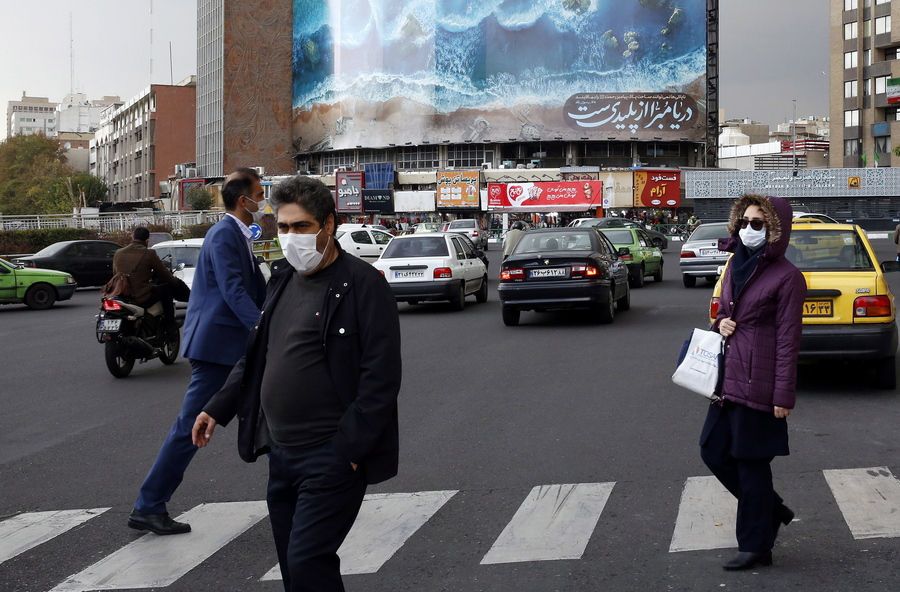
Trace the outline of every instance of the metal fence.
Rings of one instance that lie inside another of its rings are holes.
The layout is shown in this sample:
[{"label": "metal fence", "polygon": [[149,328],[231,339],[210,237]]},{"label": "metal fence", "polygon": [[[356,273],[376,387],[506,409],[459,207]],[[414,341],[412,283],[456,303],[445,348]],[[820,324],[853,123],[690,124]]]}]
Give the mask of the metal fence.
[{"label": "metal fence", "polygon": [[0,216],[0,230],[20,230],[50,228],[82,228],[96,230],[102,232],[125,231],[138,226],[164,226],[175,232],[179,232],[192,225],[214,223],[224,217],[224,210],[186,211],[165,212],[148,210],[144,211],[82,214],[10,216]]}]

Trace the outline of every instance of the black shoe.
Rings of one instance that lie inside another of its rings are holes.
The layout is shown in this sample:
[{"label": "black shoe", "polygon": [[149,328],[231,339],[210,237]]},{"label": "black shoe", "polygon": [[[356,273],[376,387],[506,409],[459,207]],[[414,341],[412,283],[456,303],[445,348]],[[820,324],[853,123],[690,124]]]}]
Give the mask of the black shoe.
[{"label": "black shoe", "polygon": [[785,506],[782,505],[780,511],[776,513],[775,517],[773,519],[773,540],[777,538],[780,527],[782,524],[786,526],[792,522],[795,516],[794,512]]},{"label": "black shoe", "polygon": [[128,521],[128,526],[133,529],[138,530],[147,530],[159,535],[167,535],[187,533],[191,531],[191,526],[186,523],[177,522],[171,518],[168,513],[158,514],[145,514],[133,509]]},{"label": "black shoe", "polygon": [[771,551],[757,553],[751,552],[740,552],[731,560],[722,565],[724,570],[729,571],[747,570],[757,566],[768,566],[772,565],[772,556]]}]

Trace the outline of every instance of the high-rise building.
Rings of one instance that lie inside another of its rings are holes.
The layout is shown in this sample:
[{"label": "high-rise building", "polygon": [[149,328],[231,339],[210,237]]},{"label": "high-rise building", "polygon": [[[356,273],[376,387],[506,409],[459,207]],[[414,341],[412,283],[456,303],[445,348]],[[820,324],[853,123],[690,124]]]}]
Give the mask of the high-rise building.
[{"label": "high-rise building", "polygon": [[42,133],[47,136],[55,135],[57,128],[57,103],[51,103],[47,97],[30,97],[23,93],[22,99],[18,101],[9,101],[7,109],[7,137],[19,134],[29,135],[38,133]]},{"label": "high-rise building", "polygon": [[900,18],[900,7],[893,12],[891,0],[831,0],[831,40],[830,73],[831,118],[830,167],[891,166],[892,130],[900,131],[897,123],[900,110],[900,62],[896,61],[900,54],[900,23],[892,27],[892,21]]}]

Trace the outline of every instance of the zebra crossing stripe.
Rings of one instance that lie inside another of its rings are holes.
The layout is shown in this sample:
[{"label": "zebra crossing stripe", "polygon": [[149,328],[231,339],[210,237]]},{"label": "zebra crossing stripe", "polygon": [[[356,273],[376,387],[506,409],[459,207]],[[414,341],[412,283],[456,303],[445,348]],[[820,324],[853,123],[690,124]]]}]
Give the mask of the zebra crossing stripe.
[{"label": "zebra crossing stripe", "polygon": [[714,476],[688,478],[683,489],[674,531],[670,546],[669,552],[704,550],[737,547],[735,531],[736,523],[737,499],[723,487]]},{"label": "zebra crossing stripe", "polygon": [[77,526],[105,512],[111,508],[95,508],[93,509],[84,509],[38,512],[21,514],[0,522],[0,564],[49,540],[68,531]]},{"label": "zebra crossing stripe", "polygon": [[258,522],[267,515],[266,503],[261,501],[202,504],[181,515],[177,520],[191,523],[192,533],[161,537],[153,534],[145,535],[79,573],[71,576],[54,588],[51,592],[78,592],[96,590],[129,589],[164,587],[170,585]]},{"label": "zebra crossing stripe", "polygon": [[559,484],[534,487],[483,559],[480,564],[495,564],[534,561],[580,559],[584,551],[615,484],[615,482],[602,483]]},{"label": "zebra crossing stripe", "polygon": [[[395,554],[397,550],[447,502],[456,494],[458,490],[408,493],[369,494],[365,498],[353,527],[338,552],[341,559],[341,571],[342,575],[374,573]],[[260,580],[281,580],[279,566],[277,565],[263,576]]]},{"label": "zebra crossing stripe", "polygon": [[900,484],[887,467],[832,470],[823,471],[826,480],[849,528],[855,539],[863,539],[887,537],[900,537]]}]

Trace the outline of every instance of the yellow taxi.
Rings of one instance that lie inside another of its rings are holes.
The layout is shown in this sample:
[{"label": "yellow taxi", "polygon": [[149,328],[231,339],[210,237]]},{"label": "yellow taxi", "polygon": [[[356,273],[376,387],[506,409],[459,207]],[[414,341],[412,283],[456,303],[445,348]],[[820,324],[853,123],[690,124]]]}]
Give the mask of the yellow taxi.
[{"label": "yellow taxi", "polygon": [[[856,225],[824,223],[820,221],[794,220],[786,257],[799,268],[807,282],[807,292],[803,313],[803,326],[799,357],[800,362],[843,360],[866,362],[874,367],[877,388],[896,389],[896,354],[898,345],[895,300],[883,274],[887,272],[900,271],[900,263],[893,261],[878,262],[865,232]],[[717,315],[721,290],[721,277],[714,289],[709,312],[712,321]]]}]

